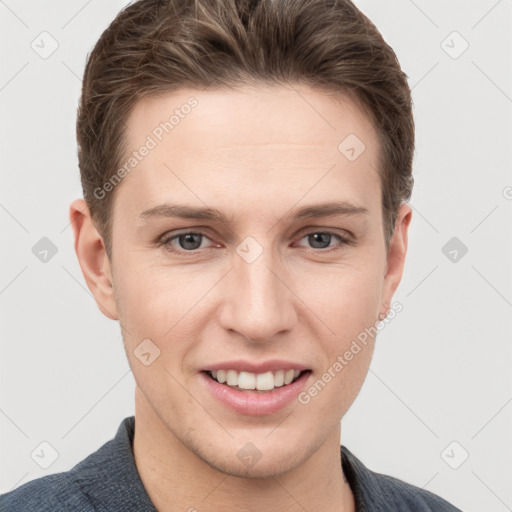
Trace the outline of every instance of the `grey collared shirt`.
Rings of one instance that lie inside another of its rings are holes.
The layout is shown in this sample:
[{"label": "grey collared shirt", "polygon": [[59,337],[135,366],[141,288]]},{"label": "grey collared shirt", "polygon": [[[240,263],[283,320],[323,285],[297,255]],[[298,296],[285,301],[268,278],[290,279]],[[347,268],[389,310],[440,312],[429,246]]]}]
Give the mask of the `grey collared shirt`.
[{"label": "grey collared shirt", "polygon": [[[156,512],[139,476],[132,451],[135,425],[135,420],[132,416],[124,419],[120,425],[115,437],[68,471],[42,477],[29,482],[8,493],[0,496],[0,512]],[[429,492],[389,476],[373,472],[366,467],[343,445],[341,451],[342,467],[355,497],[356,505],[356,512],[462,512],[441,498]]]}]

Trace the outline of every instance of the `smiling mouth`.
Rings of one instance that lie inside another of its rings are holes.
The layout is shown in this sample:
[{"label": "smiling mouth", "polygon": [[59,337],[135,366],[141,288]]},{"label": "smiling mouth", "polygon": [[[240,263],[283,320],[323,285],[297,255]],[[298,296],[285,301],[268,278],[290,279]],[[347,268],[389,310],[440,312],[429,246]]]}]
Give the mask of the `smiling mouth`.
[{"label": "smiling mouth", "polygon": [[283,388],[293,383],[300,378],[303,374],[312,372],[309,370],[302,371],[296,370],[284,370],[270,371],[259,374],[243,371],[239,372],[235,370],[215,370],[203,372],[211,379],[232,389],[240,391],[259,393],[267,393],[272,391],[277,388]]}]

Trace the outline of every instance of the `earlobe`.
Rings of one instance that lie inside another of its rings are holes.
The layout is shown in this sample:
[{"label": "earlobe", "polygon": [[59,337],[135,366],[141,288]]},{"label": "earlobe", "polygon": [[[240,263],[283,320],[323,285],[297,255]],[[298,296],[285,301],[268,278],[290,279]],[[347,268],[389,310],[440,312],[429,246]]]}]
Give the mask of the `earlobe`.
[{"label": "earlobe", "polygon": [[117,306],[115,301],[111,269],[102,238],[94,224],[85,200],[77,199],[70,204],[69,215],[74,234],[74,246],[81,269],[88,287],[94,297],[99,308],[104,315],[114,320],[118,320]]},{"label": "earlobe", "polygon": [[403,203],[399,209],[395,224],[395,228],[388,252],[381,304],[385,305],[385,310],[380,313],[386,315],[391,303],[394,294],[401,280],[403,273],[408,244],[408,231],[412,215],[412,209],[409,204]]}]

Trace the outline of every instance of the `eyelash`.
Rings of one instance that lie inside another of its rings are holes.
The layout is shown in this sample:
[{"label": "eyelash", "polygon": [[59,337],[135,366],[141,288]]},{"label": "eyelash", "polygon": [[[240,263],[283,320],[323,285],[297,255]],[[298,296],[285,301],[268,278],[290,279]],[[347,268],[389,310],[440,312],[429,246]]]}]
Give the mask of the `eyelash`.
[{"label": "eyelash", "polygon": [[[189,251],[183,249],[179,250],[173,248],[170,244],[171,241],[177,239],[182,236],[189,235],[198,235],[210,239],[205,233],[197,231],[188,231],[169,236],[163,236],[158,243],[158,246],[164,246],[169,252],[181,255],[188,255],[193,256],[199,254],[201,251],[213,249],[213,248],[189,250]],[[310,247],[308,252],[321,253],[325,253],[340,249],[345,245],[351,245],[355,242],[344,237],[337,233],[328,230],[326,231],[313,231],[305,233],[300,239],[300,240],[314,234],[326,234],[338,239],[341,245],[337,247],[319,249]]]}]

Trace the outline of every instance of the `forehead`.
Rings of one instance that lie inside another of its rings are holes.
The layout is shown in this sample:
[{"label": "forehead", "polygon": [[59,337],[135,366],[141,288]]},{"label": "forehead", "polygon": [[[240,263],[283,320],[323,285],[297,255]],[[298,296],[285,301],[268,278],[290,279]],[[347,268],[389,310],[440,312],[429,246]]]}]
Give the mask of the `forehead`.
[{"label": "forehead", "polygon": [[[136,103],[127,120],[127,142],[134,147],[143,136],[150,134],[159,142],[161,138],[172,139],[184,147],[196,150],[213,146],[222,147],[223,143],[270,146],[281,143],[328,146],[335,147],[345,132],[357,133],[361,138],[374,137],[374,127],[358,106],[347,95],[329,93],[303,86],[268,86],[254,87],[244,86],[237,89],[215,89],[204,91],[187,89],[142,98]],[[229,141],[224,139],[229,135]]]},{"label": "forehead", "polygon": [[270,87],[206,90],[185,89],[138,100],[127,120],[125,164],[130,157],[133,163],[116,193],[129,197],[132,209],[141,211],[149,206],[180,197],[196,204],[232,197],[231,206],[252,203],[256,205],[278,200],[285,206],[289,202],[296,202],[306,192],[311,200],[324,199],[327,192],[335,199],[336,191],[341,191],[344,199],[357,199],[361,202],[376,202],[376,190],[381,188],[376,165],[378,149],[376,132],[369,119],[350,98],[342,95],[333,95],[303,86],[274,86]]}]

